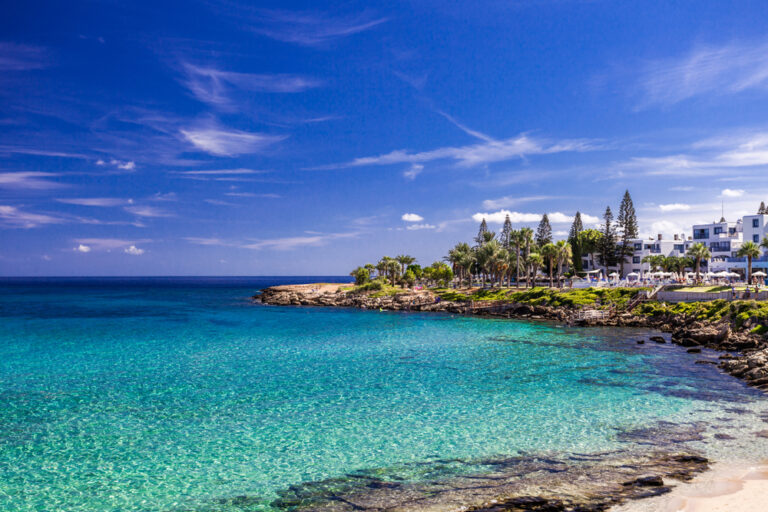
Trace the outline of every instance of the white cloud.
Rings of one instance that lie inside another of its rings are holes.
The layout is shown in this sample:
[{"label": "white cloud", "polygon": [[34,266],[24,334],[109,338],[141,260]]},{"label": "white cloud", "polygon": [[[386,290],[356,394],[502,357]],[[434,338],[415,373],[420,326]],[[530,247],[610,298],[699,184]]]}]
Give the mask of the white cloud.
[{"label": "white cloud", "polygon": [[663,204],[659,205],[659,209],[663,212],[678,211],[685,211],[690,210],[691,206],[687,204],[677,203],[672,203],[670,204]]},{"label": "white cloud", "polygon": [[407,226],[406,229],[409,230],[417,230],[432,229],[436,229],[436,226],[430,224],[425,223],[421,224],[412,224]]},{"label": "white cloud", "polygon": [[768,89],[768,43],[761,41],[748,43],[734,43],[722,46],[709,46],[695,49],[683,57],[652,62],[646,66],[640,81],[644,96],[644,104],[673,104],[704,94],[717,95],[735,94],[752,89],[763,90]]},{"label": "white cloud", "polygon": [[[472,216],[473,221],[479,222],[484,219],[490,223],[502,224],[508,214],[511,222],[516,224],[523,223],[537,223],[541,221],[543,213],[524,213],[502,209],[496,212],[484,213],[477,213]],[[547,213],[549,219],[552,224],[558,224],[573,223],[574,216],[569,216],[560,212]],[[581,217],[584,224],[597,224],[601,221],[596,217],[582,213]]]},{"label": "white cloud", "polygon": [[167,217],[172,217],[173,214],[159,208],[154,207],[150,206],[130,206],[125,208],[126,211],[132,214],[142,217],[156,218]]},{"label": "white cloud", "polygon": [[58,198],[57,201],[62,203],[85,206],[104,207],[111,207],[120,206],[133,203],[133,199],[115,198]]},{"label": "white cloud", "polygon": [[65,222],[64,219],[44,214],[39,214],[21,211],[16,207],[8,205],[0,205],[0,224],[4,225],[8,227],[28,229],[50,224],[57,224]]},{"label": "white cloud", "polygon": [[421,216],[417,214],[413,213],[406,213],[401,216],[401,220],[408,222],[419,222],[424,220],[425,219]]},{"label": "white cloud", "polygon": [[727,188],[722,190],[721,195],[724,197],[734,198],[743,196],[745,191],[741,189],[727,189]]},{"label": "white cloud", "polygon": [[234,156],[261,152],[269,146],[285,139],[287,136],[280,136],[234,130],[226,130],[212,127],[198,129],[180,130],[186,140],[199,149],[210,154],[220,156]]},{"label": "white cloud", "polygon": [[83,244],[79,244],[75,249],[77,251],[82,253],[86,253],[91,252],[92,248],[88,246]]},{"label": "white cloud", "polygon": [[333,40],[365,31],[387,21],[387,18],[373,18],[366,13],[344,17],[340,16],[332,17],[318,12],[259,9],[252,18],[253,22],[252,29],[257,33],[276,40],[307,46],[318,46],[326,44]]},{"label": "white cloud", "polygon": [[265,239],[240,246],[247,249],[260,250],[264,249],[285,250],[290,250],[303,247],[324,245],[331,241],[340,239],[357,237],[359,233],[354,232],[350,233],[342,233],[320,234],[310,236],[290,237],[270,239]]},{"label": "white cloud", "polygon": [[403,176],[408,180],[413,180],[424,170],[424,165],[418,164],[412,164],[409,169],[403,172]]},{"label": "white cloud", "polygon": [[183,83],[193,94],[199,100],[208,104],[227,109],[236,108],[236,103],[233,96],[237,90],[257,92],[278,93],[296,93],[320,86],[321,81],[296,75],[284,74],[263,74],[243,73],[219,70],[211,67],[196,66],[191,64],[184,64],[183,68],[187,78]]},{"label": "white cloud", "polygon": [[110,165],[111,164],[118,168],[122,170],[131,170],[129,171],[135,170],[136,166],[134,162],[132,161],[120,161],[113,159],[110,161]]},{"label": "white cloud", "polygon": [[231,176],[254,175],[267,173],[269,171],[243,168],[237,168],[233,169],[200,170],[190,171],[175,171],[172,173],[186,177],[190,177],[196,179],[207,179],[208,177],[223,176]]},{"label": "white cloud", "polygon": [[62,185],[49,180],[57,177],[58,175],[54,173],[44,172],[8,172],[6,173],[0,173],[0,187],[10,188],[31,189],[49,189],[63,186]]},{"label": "white cloud", "polygon": [[138,256],[144,254],[145,250],[138,248],[134,245],[130,245],[130,246],[124,249],[124,252],[131,255],[135,255]]},{"label": "white cloud", "polygon": [[406,150],[397,150],[382,155],[357,158],[347,163],[316,167],[316,170],[375,165],[386,165],[402,163],[420,164],[431,161],[448,159],[456,161],[460,165],[466,167],[521,158],[529,155],[548,154],[565,152],[590,151],[598,149],[593,143],[585,140],[566,140],[558,142],[551,142],[533,139],[526,135],[520,136],[498,141],[483,142],[471,145],[455,147],[446,147],[420,152],[410,152]]},{"label": "white cloud", "polygon": [[89,247],[86,252],[91,250],[102,251],[109,251],[121,249],[124,249],[125,252],[129,253],[130,246],[136,248],[136,244],[143,243],[148,243],[152,241],[148,239],[134,240],[129,240],[113,238],[78,238],[73,241],[81,246]]}]

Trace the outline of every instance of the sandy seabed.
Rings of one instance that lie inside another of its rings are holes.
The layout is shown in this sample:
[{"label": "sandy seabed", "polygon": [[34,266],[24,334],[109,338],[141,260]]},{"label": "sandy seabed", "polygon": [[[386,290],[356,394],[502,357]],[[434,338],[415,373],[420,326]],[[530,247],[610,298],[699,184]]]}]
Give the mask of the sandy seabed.
[{"label": "sandy seabed", "polygon": [[689,482],[680,484],[668,495],[633,502],[611,509],[612,512],[768,512],[768,460],[763,463],[755,465],[740,465],[720,463],[712,465],[712,470],[703,473]]}]

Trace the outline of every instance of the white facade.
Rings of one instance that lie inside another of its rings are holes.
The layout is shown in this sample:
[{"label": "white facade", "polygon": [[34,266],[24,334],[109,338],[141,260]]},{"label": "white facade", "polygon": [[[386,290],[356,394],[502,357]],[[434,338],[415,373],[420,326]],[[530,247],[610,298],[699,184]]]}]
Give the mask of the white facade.
[{"label": "white facade", "polygon": [[735,257],[743,242],[743,224],[742,220],[735,222],[728,222],[721,218],[720,222],[716,222],[708,224],[694,225],[692,229],[692,241],[695,243],[703,243],[709,250],[712,255],[711,259],[704,266],[706,270],[716,272],[727,270],[726,259]]},{"label": "white facade", "polygon": [[759,214],[757,215],[748,215],[743,218],[743,237],[744,241],[751,241],[759,245],[764,238],[768,235],[768,215]]},{"label": "white facade", "polygon": [[692,242],[686,239],[681,235],[675,235],[671,238],[665,238],[660,234],[654,239],[637,239],[629,241],[633,246],[634,250],[632,255],[625,258],[624,271],[622,278],[624,278],[631,273],[636,273],[643,276],[652,270],[649,263],[643,263],[643,259],[648,256],[654,255],[673,256],[683,256]]}]

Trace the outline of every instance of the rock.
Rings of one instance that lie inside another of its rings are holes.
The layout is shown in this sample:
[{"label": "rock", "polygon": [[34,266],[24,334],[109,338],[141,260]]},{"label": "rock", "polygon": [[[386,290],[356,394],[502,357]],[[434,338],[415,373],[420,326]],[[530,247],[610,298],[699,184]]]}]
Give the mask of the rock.
[{"label": "rock", "polygon": [[766,438],[768,438],[768,430],[763,430],[754,433],[757,437]]},{"label": "rock", "polygon": [[637,342],[635,343],[639,344],[643,344],[646,342],[643,340],[637,340]]},{"label": "rock", "polygon": [[657,343],[662,344],[666,343],[666,340],[661,336],[651,336],[649,339],[649,340]]},{"label": "rock", "polygon": [[658,476],[647,476],[645,477],[641,477],[631,481],[623,483],[622,485],[627,486],[631,486],[633,485],[643,487],[659,487],[664,485],[662,477]]},{"label": "rock", "polygon": [[687,351],[687,353],[701,353],[701,348],[689,348]]}]

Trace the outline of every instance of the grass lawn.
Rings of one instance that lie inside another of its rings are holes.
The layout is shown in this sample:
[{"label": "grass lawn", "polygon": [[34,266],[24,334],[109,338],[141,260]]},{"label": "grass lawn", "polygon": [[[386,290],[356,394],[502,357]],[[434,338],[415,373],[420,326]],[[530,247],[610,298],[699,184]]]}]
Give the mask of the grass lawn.
[{"label": "grass lawn", "polygon": [[[715,293],[727,291],[731,290],[731,286],[710,286],[694,286],[677,289],[672,290],[676,292],[697,293]],[[744,286],[734,287],[738,291],[743,291],[747,288]]]}]

